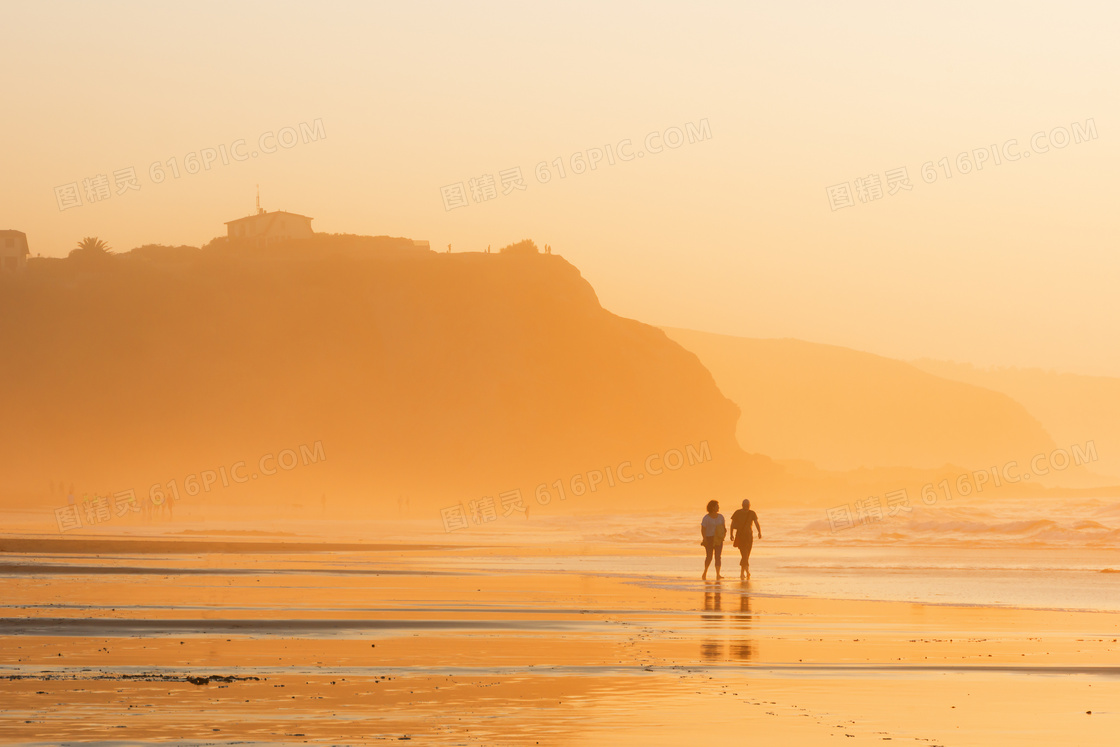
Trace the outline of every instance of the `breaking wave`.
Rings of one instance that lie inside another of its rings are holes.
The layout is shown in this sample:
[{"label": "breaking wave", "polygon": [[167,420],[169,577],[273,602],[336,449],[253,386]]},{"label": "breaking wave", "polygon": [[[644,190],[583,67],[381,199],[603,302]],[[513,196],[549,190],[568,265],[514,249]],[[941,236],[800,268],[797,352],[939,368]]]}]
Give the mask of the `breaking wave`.
[{"label": "breaking wave", "polygon": [[801,530],[825,543],[859,542],[863,543],[962,544],[981,546],[1078,546],[1099,548],[1120,547],[1120,503],[1082,500],[1010,501],[998,504],[915,507],[908,513],[880,519],[873,518],[847,526],[829,520],[828,515],[808,521]]}]

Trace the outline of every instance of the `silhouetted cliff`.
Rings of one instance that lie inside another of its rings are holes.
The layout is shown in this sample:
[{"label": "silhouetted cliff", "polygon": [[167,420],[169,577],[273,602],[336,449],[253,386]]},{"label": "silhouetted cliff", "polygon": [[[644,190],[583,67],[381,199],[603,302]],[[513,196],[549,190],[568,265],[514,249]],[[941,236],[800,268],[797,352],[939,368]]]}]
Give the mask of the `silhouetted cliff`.
[{"label": "silhouetted cliff", "polygon": [[221,490],[222,501],[290,494],[316,500],[322,492],[360,507],[390,504],[401,496],[433,505],[520,488],[531,503],[535,486],[631,460],[631,474],[644,473],[643,458],[695,447],[705,442],[711,458],[582,500],[588,505],[616,496],[678,503],[694,492],[736,489],[749,461],[734,442],[738,409],[722,395],[698,359],[653,327],[606,312],[577,269],[558,256],[528,253],[438,254],[386,237],[319,236],[269,249],[238,247],[220,239],[204,248],[147,247],[94,262],[38,260],[0,292],[0,387],[7,393],[0,433],[0,491],[39,491],[50,481],[76,482],[78,492],[132,488],[145,495],[150,485],[245,460],[242,476],[257,472],[258,457],[321,442],[326,460],[263,480]]}]

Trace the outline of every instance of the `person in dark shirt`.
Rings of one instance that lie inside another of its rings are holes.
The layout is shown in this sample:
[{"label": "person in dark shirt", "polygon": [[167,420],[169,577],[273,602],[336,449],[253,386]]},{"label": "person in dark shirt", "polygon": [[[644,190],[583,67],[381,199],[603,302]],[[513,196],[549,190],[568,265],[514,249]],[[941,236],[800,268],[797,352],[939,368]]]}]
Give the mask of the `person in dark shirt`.
[{"label": "person in dark shirt", "polygon": [[762,538],[761,530],[757,515],[754,511],[750,510],[750,501],[745,498],[742,502],[742,508],[734,512],[731,517],[730,530],[730,538],[734,546],[739,548],[741,556],[740,565],[741,569],[740,580],[750,579],[749,564],[749,558],[753,545],[752,524],[757,528],[758,538]]}]

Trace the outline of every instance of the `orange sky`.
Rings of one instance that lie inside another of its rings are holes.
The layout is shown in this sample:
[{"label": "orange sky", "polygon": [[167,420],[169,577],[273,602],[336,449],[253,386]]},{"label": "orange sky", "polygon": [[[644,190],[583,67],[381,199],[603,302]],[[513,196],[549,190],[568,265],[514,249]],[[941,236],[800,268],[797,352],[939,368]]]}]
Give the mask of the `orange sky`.
[{"label": "orange sky", "polygon": [[[885,3],[682,4],[566,3],[551,10],[517,4],[359,4],[225,3],[117,4],[38,3],[0,8],[5,60],[0,76],[5,102],[0,157],[0,227],[27,231],[33,253],[61,257],[84,235],[98,235],[120,251],[145,243],[201,244],[250,211],[258,182],[264,207],[308,213],[318,231],[403,235],[471,251],[531,236],[580,266],[609,310],[653,323],[750,336],[793,336],[905,358],[925,356],[991,365],[1024,365],[1120,376],[1120,262],[1115,215],[1120,14],[1113,4],[939,3],[922,10]],[[832,211],[825,188],[905,166],[913,188]],[[495,197],[447,210],[440,189],[486,175],[497,181]],[[1021,157],[960,174],[956,155],[992,146]],[[647,154],[646,133],[661,133],[652,146],[706,120],[712,137]],[[263,135],[318,122],[325,137],[284,148]],[[519,166],[526,188],[502,195],[498,172]],[[947,157],[953,177],[922,181],[922,164]],[[112,196],[90,202],[82,182],[105,174]],[[55,188],[77,182],[82,205],[60,210]],[[1059,148],[1049,144],[1074,124],[1097,136]],[[610,164],[604,146],[628,139],[633,159]],[[132,167],[140,189],[116,193],[113,173]],[[596,169],[577,172],[572,155],[604,148]],[[187,156],[217,150],[209,169],[188,173]],[[220,154],[241,139],[244,162]],[[157,185],[149,166],[158,161],[169,175]],[[543,161],[553,178],[542,184],[534,169]],[[564,158],[565,178],[552,162]]]}]

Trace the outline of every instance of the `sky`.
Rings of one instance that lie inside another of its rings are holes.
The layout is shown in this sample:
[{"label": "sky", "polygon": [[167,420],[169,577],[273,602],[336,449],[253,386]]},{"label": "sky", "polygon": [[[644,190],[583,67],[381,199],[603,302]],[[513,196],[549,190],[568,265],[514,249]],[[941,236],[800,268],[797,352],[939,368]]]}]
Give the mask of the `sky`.
[{"label": "sky", "polygon": [[753,337],[794,337],[887,355],[1120,376],[1120,264],[1116,200],[1120,9],[1110,3],[628,3],[106,3],[0,3],[5,62],[0,71],[5,113],[0,120],[0,227],[25,231],[33,254],[64,256],[83,236],[99,236],[120,252],[147,243],[200,245],[225,232],[224,222],[252,213],[258,184],[263,207],[310,215],[316,231],[427,238],[435,248],[475,252],[530,237],[578,266],[609,310],[647,323]]}]

